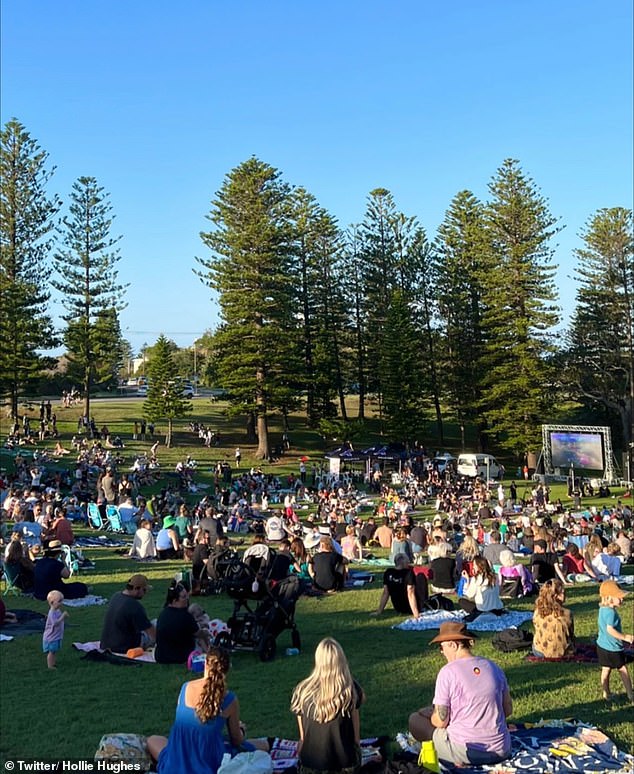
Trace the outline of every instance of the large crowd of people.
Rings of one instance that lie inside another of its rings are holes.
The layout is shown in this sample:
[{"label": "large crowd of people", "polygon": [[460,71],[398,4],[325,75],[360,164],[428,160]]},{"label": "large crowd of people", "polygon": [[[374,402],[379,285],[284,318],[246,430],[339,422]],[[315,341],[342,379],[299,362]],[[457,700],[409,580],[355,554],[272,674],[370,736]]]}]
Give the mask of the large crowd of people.
[{"label": "large crowd of people", "polygon": [[[455,607],[465,612],[464,623],[444,623],[435,639],[448,663],[438,673],[433,703],[410,716],[410,732],[421,742],[433,741],[440,759],[457,764],[496,763],[509,754],[507,719],[513,708],[504,673],[492,661],[473,655],[476,636],[466,626],[481,615],[502,615],[509,599],[535,596],[533,654],[540,658],[563,658],[575,652],[574,616],[565,605],[567,587],[584,582],[603,583],[599,649],[604,694],[609,696],[609,672],[616,668],[631,699],[631,683],[620,653],[628,637],[620,632],[618,579],[622,563],[632,560],[632,513],[628,504],[618,501],[575,514],[551,498],[547,485],[535,482],[519,500],[515,484],[490,489],[485,482],[438,471],[420,456],[402,466],[399,486],[383,483],[382,469],[374,467],[368,481],[376,495],[364,503],[351,477],[328,480],[322,469],[302,463],[297,475],[280,477],[256,468],[234,470],[226,459],[215,466],[209,493],[195,485],[196,466],[189,457],[175,470],[169,484],[148,497],[147,486],[158,483],[158,441],[126,471],[121,470],[121,442],[89,421],[68,451],[57,441],[55,456],[64,466],[16,454],[14,476],[0,485],[4,570],[15,586],[41,600],[82,597],[90,591],[85,584],[71,580],[64,549],[75,544],[74,523],[89,524],[88,505],[96,506],[106,522],[109,508],[115,508],[131,539],[128,558],[141,563],[178,559],[186,563],[188,581],[172,581],[157,621],[150,620],[141,601],[151,588],[146,575],[136,572],[110,601],[104,615],[100,646],[116,653],[132,653],[152,647],[157,663],[185,664],[196,647],[207,651],[203,676],[182,686],[170,738],[152,736],[147,745],[160,771],[187,770],[216,770],[224,752],[249,748],[236,697],[227,687],[228,659],[204,634],[204,611],[190,598],[218,591],[228,567],[237,560],[249,567],[257,584],[280,590],[290,578],[299,594],[327,595],[342,591],[355,566],[378,554],[389,556],[377,609],[368,612],[379,617],[389,605],[400,615],[417,618],[426,610],[431,596],[453,598]],[[327,637],[316,646],[314,671],[294,690],[290,707],[299,722],[301,771],[357,771],[360,764],[359,710],[365,697],[338,642]],[[421,518],[421,505],[433,511],[433,517]],[[371,502],[371,516],[362,510]]]}]

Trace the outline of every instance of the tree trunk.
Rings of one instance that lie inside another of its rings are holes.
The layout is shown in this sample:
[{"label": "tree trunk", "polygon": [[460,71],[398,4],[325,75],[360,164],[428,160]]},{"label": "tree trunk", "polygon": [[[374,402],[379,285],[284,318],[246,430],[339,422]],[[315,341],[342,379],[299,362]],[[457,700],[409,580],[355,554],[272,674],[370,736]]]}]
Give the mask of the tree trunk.
[{"label": "tree trunk", "polygon": [[171,416],[168,420],[168,425],[167,432],[165,440],[165,444],[167,448],[171,448],[172,442],[173,426],[172,419]]},{"label": "tree trunk", "polygon": [[248,443],[255,443],[257,440],[256,423],[255,416],[253,412],[249,412],[247,415],[246,428],[246,438]]},{"label": "tree trunk", "polygon": [[257,424],[258,446],[257,450],[255,454],[256,459],[269,459],[271,455],[270,450],[268,430],[268,420],[266,414],[260,413],[257,417]]}]

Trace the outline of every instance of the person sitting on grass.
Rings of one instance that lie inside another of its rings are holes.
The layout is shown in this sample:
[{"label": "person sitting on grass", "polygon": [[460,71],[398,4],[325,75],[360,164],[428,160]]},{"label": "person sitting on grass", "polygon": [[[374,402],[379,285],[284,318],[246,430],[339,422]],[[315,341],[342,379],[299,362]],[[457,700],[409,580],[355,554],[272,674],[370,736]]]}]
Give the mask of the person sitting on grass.
[{"label": "person sitting on grass", "polygon": [[[530,596],[534,591],[534,583],[529,570],[526,566],[516,560],[512,551],[505,549],[500,554],[500,567],[498,571],[498,581],[500,589],[500,594],[504,596],[515,597]],[[514,583],[516,588],[512,588]]]},{"label": "person sitting on grass", "polygon": [[346,534],[341,540],[342,555],[349,561],[354,562],[354,561],[358,562],[362,561],[362,548],[360,540],[355,533],[355,529],[353,525],[348,525],[346,528]]},{"label": "person sitting on grass", "polygon": [[542,585],[536,602],[533,616],[534,636],[532,648],[534,655],[540,658],[550,658],[559,659],[574,654],[575,648],[574,623],[571,611],[564,607],[565,597],[565,590],[562,582],[558,579],[553,579]]},{"label": "person sitting on grass", "polygon": [[571,585],[566,580],[565,576],[559,562],[557,554],[548,551],[548,544],[546,540],[539,538],[534,541],[534,552],[530,560],[530,566],[532,575],[536,583],[542,584],[549,580],[558,578],[566,585]]},{"label": "person sitting on grass", "polygon": [[165,605],[158,618],[156,628],[156,639],[155,660],[159,663],[182,664],[186,663],[189,655],[194,648],[195,642],[195,635],[199,627],[195,619],[188,609],[189,603],[189,594],[186,587],[181,583],[173,581],[168,589]]},{"label": "person sitting on grass", "polygon": [[346,559],[335,551],[332,539],[326,536],[322,536],[319,545],[319,551],[314,554],[312,565],[309,566],[315,587],[321,591],[325,591],[330,593],[342,590],[344,586]]},{"label": "person sitting on grass", "polygon": [[465,585],[463,589],[463,595],[459,600],[460,607],[468,613],[466,620],[472,621],[482,613],[492,613],[498,616],[504,612],[504,607],[499,594],[499,589],[496,576],[487,560],[483,557],[477,557],[473,560],[472,573],[470,577],[464,570]]},{"label": "person sitting on grass", "polygon": [[568,581],[576,582],[587,581],[591,579],[596,580],[596,572],[575,543],[569,542],[566,548],[566,552],[562,558],[561,564],[565,575]]},{"label": "person sitting on grass", "polygon": [[64,583],[64,579],[70,578],[70,570],[60,558],[62,547],[61,541],[53,540],[48,545],[42,558],[35,562],[34,579],[34,595],[36,599],[46,600],[49,591],[54,590],[61,591],[66,599],[76,599],[86,597],[89,592],[88,586],[81,582]]},{"label": "person sitting on grass", "polygon": [[377,610],[369,615],[376,616],[382,614],[389,600],[391,600],[394,610],[401,614],[418,618],[424,604],[428,598],[428,586],[427,579],[424,574],[415,575],[411,568],[409,559],[406,554],[401,553],[396,555],[394,559],[394,568],[390,568],[383,573],[383,592]]},{"label": "person sitting on grass", "polygon": [[171,526],[164,526],[159,531],[156,537],[156,543],[157,559],[162,560],[180,558],[181,554],[181,550],[178,535],[175,529]]},{"label": "person sitting on grass", "polygon": [[[234,755],[241,750],[255,750],[255,744],[246,740],[246,727],[240,720],[240,711],[238,699],[227,687],[227,676],[230,666],[230,659],[227,652],[212,646],[206,656],[203,677],[183,684],[178,697],[175,719],[168,738],[156,734],[147,738],[147,750],[157,765],[156,769],[159,774],[172,774],[176,772],[205,772],[216,774],[226,752]],[[226,726],[228,733],[228,740],[222,735]],[[269,745],[259,744],[264,750]]]},{"label": "person sitting on grass", "polygon": [[435,540],[428,546],[428,555],[432,581],[432,592],[444,594],[454,593],[457,579],[456,564],[455,560],[449,556],[450,546],[441,538]]},{"label": "person sitting on grass", "polygon": [[511,741],[506,719],[512,714],[512,702],[506,676],[497,664],[471,653],[476,635],[468,631],[464,623],[445,622],[440,625],[439,633],[429,644],[438,643],[447,663],[438,673],[432,706],[423,708],[409,716],[409,731],[420,742],[433,740],[439,761],[448,766],[475,766],[499,763],[511,754]]},{"label": "person sitting on grass", "polygon": [[615,542],[610,542],[605,549],[595,555],[592,561],[592,566],[595,572],[597,579],[601,581],[606,580],[614,580],[618,578],[621,573],[621,568],[622,558],[620,554],[620,546]]},{"label": "person sitting on grass", "polygon": [[130,558],[137,559],[143,561],[157,559],[157,551],[154,537],[151,528],[151,522],[146,519],[142,519],[139,527],[136,531],[128,554]]},{"label": "person sitting on grass", "polygon": [[359,709],[365,698],[362,689],[352,676],[344,651],[336,640],[326,637],[316,646],[313,672],[296,686],[291,699],[291,710],[297,717],[300,738],[299,757],[299,770],[315,774],[319,772],[339,772],[343,774],[355,774],[361,769],[360,726]]},{"label": "person sitting on grass", "polygon": [[140,601],[152,587],[149,585],[147,577],[141,574],[135,574],[128,581],[124,590],[115,594],[110,600],[105,614],[101,636],[100,647],[105,650],[110,650],[116,653],[125,653],[129,650],[141,647],[145,649],[154,644],[156,637],[156,628],[150,621],[145,610]]}]

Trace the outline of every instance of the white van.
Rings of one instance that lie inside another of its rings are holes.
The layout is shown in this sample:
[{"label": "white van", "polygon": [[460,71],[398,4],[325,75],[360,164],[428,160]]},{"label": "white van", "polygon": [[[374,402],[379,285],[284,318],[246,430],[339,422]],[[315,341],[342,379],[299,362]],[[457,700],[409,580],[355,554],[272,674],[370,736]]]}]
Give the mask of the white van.
[{"label": "white van", "polygon": [[465,453],[459,455],[458,459],[457,470],[459,475],[472,478],[479,477],[494,479],[498,479],[503,472],[503,468],[492,455],[485,454]]}]

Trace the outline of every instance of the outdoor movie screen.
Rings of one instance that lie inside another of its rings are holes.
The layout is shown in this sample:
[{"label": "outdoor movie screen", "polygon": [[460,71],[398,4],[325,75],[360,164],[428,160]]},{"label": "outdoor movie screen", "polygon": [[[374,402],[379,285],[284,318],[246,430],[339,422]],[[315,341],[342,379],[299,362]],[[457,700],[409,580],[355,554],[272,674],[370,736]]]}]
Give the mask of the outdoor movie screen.
[{"label": "outdoor movie screen", "polygon": [[598,433],[578,432],[558,432],[552,431],[550,435],[552,463],[554,467],[569,468],[572,464],[576,468],[596,470],[603,470],[603,459],[602,435]]}]

